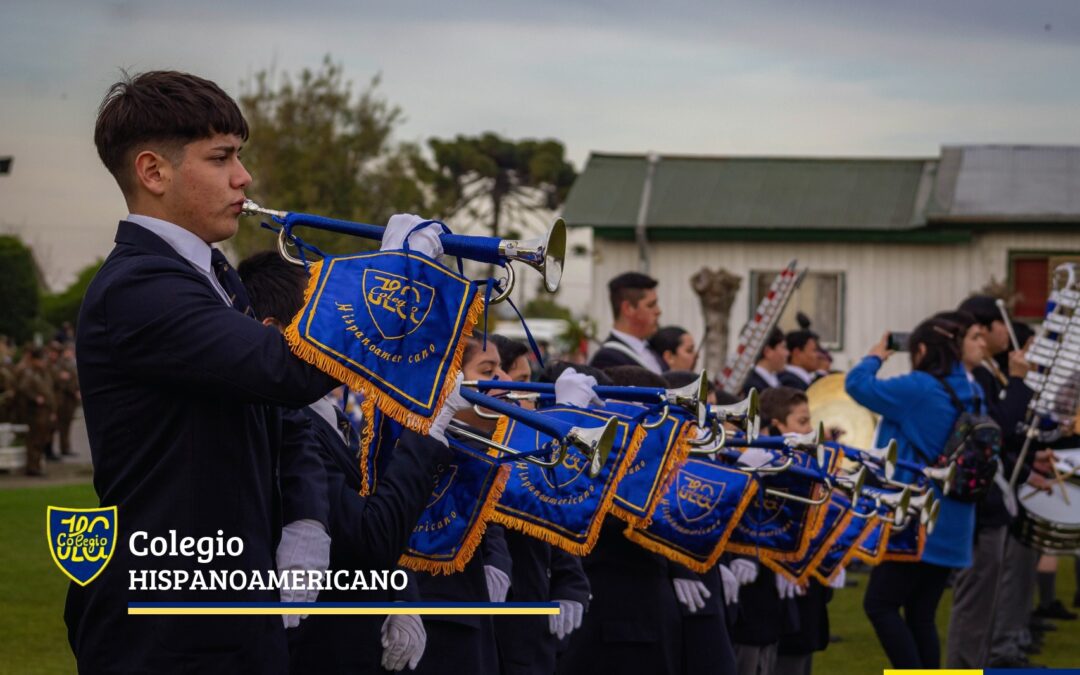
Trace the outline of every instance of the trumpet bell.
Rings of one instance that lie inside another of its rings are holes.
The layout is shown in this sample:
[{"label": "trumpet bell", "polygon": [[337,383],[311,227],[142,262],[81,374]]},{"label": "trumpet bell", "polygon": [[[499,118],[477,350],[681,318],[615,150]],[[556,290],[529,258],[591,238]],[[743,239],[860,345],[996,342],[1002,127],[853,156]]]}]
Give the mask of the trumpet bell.
[{"label": "trumpet bell", "polygon": [[500,254],[508,260],[521,262],[538,271],[543,277],[546,290],[552,293],[557,291],[562,278],[566,249],[566,226],[563,218],[557,218],[544,236],[528,240],[502,240],[499,245]]},{"label": "trumpet bell", "polygon": [[611,417],[604,425],[596,427],[573,427],[566,438],[590,459],[589,476],[594,479],[600,472],[607,460],[613,447],[617,431],[617,418]]},{"label": "trumpet bell", "polygon": [[708,376],[706,371],[702,371],[696,380],[682,387],[667,390],[667,399],[685,409],[694,412],[698,426],[703,428],[706,424],[709,408],[707,401],[708,395]]}]

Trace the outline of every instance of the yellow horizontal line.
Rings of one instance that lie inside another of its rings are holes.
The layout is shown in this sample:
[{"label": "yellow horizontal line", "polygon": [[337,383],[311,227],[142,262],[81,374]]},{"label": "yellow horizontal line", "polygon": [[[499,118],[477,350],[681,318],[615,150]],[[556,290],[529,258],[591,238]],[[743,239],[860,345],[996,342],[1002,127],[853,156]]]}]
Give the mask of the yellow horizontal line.
[{"label": "yellow horizontal line", "polygon": [[284,608],[206,608],[184,607],[182,608],[128,608],[128,615],[555,615],[559,614],[559,608],[409,608],[354,608],[342,607]]}]

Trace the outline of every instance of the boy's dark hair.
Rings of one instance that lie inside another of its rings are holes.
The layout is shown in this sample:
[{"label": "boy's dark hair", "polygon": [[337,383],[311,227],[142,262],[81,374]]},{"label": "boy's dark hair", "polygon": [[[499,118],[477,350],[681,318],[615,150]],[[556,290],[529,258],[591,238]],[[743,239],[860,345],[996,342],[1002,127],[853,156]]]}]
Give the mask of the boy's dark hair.
[{"label": "boy's dark hair", "polygon": [[538,382],[550,383],[554,383],[563,372],[568,368],[574,368],[577,373],[593,376],[597,381],[598,386],[608,386],[613,385],[613,381],[605,371],[591,366],[564,361],[549,361],[541,372],[538,378]]},{"label": "boy's dark hair", "polygon": [[815,332],[804,329],[789,332],[785,338],[787,348],[791,351],[797,349],[804,350],[811,339],[820,344],[819,336]]},{"label": "boy's dark hair", "polygon": [[627,386],[648,387],[667,388],[667,383],[662,376],[643,367],[634,365],[622,365],[609,367],[604,370],[616,386]]},{"label": "boy's dark hair", "polygon": [[176,162],[181,161],[183,147],[188,143],[218,134],[233,134],[247,141],[249,133],[248,125],[235,101],[213,82],[190,74],[174,71],[153,71],[130,77],[125,73],[124,79],[112,85],[102,101],[95,126],[94,140],[100,159],[117,181],[123,193],[128,196],[135,188],[131,165],[134,152],[147,146]]},{"label": "boy's dark hair", "polygon": [[785,336],[782,330],[774,326],[769,333],[766,340],[757,356],[757,360],[764,358],[764,348],[770,348],[775,349],[779,344],[785,341]]},{"label": "boy's dark hair", "polygon": [[[909,339],[908,346],[911,356],[913,369],[926,372],[936,377],[946,377],[962,359],[962,345],[967,331],[975,322],[973,317],[965,312],[944,312],[923,321],[913,330]],[[924,345],[927,350],[919,362],[915,363],[920,345]]]},{"label": "boy's dark hair", "polygon": [[994,321],[1003,321],[1003,318],[996,304],[996,299],[988,295],[973,295],[964,300],[958,307],[958,311],[966,312],[974,317],[975,321],[989,329]]},{"label": "boy's dark hair", "polygon": [[669,351],[674,352],[678,349],[682,335],[686,334],[689,332],[680,326],[666,326],[659,329],[648,341],[650,348],[660,356]]},{"label": "boy's dark hair", "polygon": [[761,393],[759,401],[760,418],[768,425],[772,425],[773,420],[784,422],[797,405],[808,403],[808,398],[805,393],[791,387],[781,386],[768,388]]},{"label": "boy's dark hair", "polygon": [[618,320],[620,307],[623,301],[628,301],[635,306],[642,299],[646,290],[653,289],[658,285],[658,281],[648,275],[636,272],[626,272],[611,279],[608,284],[610,302],[614,318]]},{"label": "boy's dark hair", "polygon": [[241,278],[250,298],[252,307],[258,319],[274,319],[283,324],[288,324],[303,306],[304,292],[308,282],[308,273],[304,268],[287,262],[275,251],[263,251],[252,255],[242,261],[237,267],[237,272]]},{"label": "boy's dark hair", "polygon": [[493,334],[488,337],[496,346],[499,352],[500,366],[503,371],[509,371],[515,361],[520,357],[529,353],[530,349],[528,345],[520,341],[496,334]]}]

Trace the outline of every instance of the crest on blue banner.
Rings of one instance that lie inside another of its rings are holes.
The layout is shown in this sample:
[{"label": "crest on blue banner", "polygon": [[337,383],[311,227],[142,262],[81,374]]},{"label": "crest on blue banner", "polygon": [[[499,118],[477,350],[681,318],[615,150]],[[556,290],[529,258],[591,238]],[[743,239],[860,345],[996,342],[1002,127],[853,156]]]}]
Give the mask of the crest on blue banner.
[{"label": "crest on blue banner", "polygon": [[795,583],[804,584],[813,574],[819,561],[826,556],[834,543],[844,532],[852,518],[849,501],[841,495],[832,494],[824,510],[824,515],[815,533],[811,536],[809,545],[803,555],[796,560],[775,560],[764,557],[761,562],[774,571],[787,577]]},{"label": "crest on blue banner", "polygon": [[647,549],[660,554],[699,573],[705,573],[717,563],[735,526],[755,495],[757,484],[749,474],[713,461],[696,459],[689,459],[675,469],[674,476],[645,526],[629,526],[624,533],[631,540]]},{"label": "crest on blue banner", "polygon": [[411,570],[436,574],[450,574],[462,571],[473,555],[507,481],[509,467],[503,467],[487,456],[458,453],[453,463],[441,474],[425,508],[413,529],[406,551],[399,561],[399,565]]},{"label": "crest on blue banner", "polygon": [[[690,450],[687,439],[693,428],[692,422],[672,409],[666,420],[659,427],[652,429],[642,429],[645,434],[635,459],[629,465],[625,475],[618,485],[611,509],[611,513],[631,525],[642,526],[646,524],[663,494],[676,466],[687,458]],[[635,424],[643,420],[653,423],[660,415],[648,408],[637,404],[609,401],[604,408],[605,413]]]},{"label": "crest on blue banner", "polygon": [[[799,561],[809,548],[811,539],[821,525],[826,512],[825,505],[810,505],[764,493],[767,487],[810,499],[818,499],[823,486],[803,476],[797,476],[787,472],[763,476],[758,494],[744,514],[728,542],[728,549],[739,554],[778,560]],[[791,451],[794,464],[805,468],[816,467],[816,459],[803,451]],[[826,466],[832,467],[836,460],[836,449],[826,448]]]},{"label": "crest on blue banner", "polygon": [[85,586],[91,582],[105,569],[113,554],[117,537],[117,506],[92,509],[76,509],[48,506],[46,526],[50,552],[55,563],[70,579],[81,586]]},{"label": "crest on blue banner", "polygon": [[[824,556],[820,556],[811,572],[821,583],[827,585],[831,583],[840,570],[846,567],[852,558],[856,555],[857,547],[871,535],[877,519],[873,517],[863,518],[852,515],[841,534],[833,542]],[[867,514],[873,513],[875,508],[872,502],[860,498],[858,513]],[[838,499],[846,508],[851,509],[851,501],[841,495],[834,495],[834,499]]]},{"label": "crest on blue banner", "polygon": [[[524,461],[513,462],[507,484],[493,516],[494,521],[556,546],[576,556],[586,556],[595,545],[604,517],[609,510],[618,484],[636,453],[644,436],[644,430],[627,421],[619,420],[613,449],[596,477],[588,476],[589,458],[572,445],[562,462],[551,468]],[[531,452],[551,442],[552,438],[528,426],[503,418],[493,439],[521,452]],[[557,406],[536,411],[541,414],[555,417],[574,426],[587,427],[603,426],[611,416],[606,410],[593,410],[564,406]],[[555,456],[550,453],[540,457],[549,462]]]},{"label": "crest on blue banner", "polygon": [[286,338],[295,354],[357,391],[395,421],[425,434],[459,371],[466,336],[470,336],[485,303],[477,287],[467,279],[419,253],[398,250],[329,257],[310,265],[311,276],[305,294],[305,305],[286,330]]}]

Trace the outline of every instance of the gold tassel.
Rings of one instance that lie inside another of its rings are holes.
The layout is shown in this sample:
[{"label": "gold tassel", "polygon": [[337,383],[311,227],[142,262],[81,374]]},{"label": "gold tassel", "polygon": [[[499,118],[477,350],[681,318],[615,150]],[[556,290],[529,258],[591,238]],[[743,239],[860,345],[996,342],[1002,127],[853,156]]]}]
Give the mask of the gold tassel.
[{"label": "gold tassel", "polygon": [[375,407],[374,401],[365,397],[360,404],[363,422],[359,441],[360,445],[359,466],[362,479],[359,495],[367,497],[373,488],[372,478],[369,474],[369,460],[374,450],[371,446],[374,441],[375,425],[374,417]]}]

